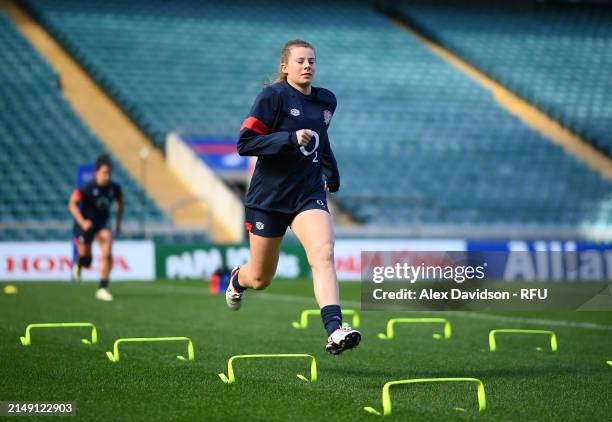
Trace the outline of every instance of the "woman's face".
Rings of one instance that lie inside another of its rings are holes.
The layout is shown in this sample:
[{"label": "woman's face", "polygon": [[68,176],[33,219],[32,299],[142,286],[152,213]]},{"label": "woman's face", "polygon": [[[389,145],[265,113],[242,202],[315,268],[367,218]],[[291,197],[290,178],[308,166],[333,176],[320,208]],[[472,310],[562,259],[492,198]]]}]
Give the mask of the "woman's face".
[{"label": "woman's face", "polygon": [[111,180],[112,170],[108,165],[102,165],[95,173],[96,184],[99,186],[107,186]]},{"label": "woman's face", "polygon": [[310,48],[304,47],[292,47],[290,53],[288,63],[281,63],[281,71],[287,74],[287,80],[298,85],[306,85],[311,84],[314,78],[316,70],[316,63],[314,51]]}]

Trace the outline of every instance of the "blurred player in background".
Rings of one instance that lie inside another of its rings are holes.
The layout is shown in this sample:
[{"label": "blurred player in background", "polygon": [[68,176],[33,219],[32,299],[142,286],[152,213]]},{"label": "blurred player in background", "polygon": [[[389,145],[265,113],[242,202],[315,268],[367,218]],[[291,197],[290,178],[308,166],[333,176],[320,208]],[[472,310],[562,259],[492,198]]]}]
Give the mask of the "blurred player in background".
[{"label": "blurred player in background", "polygon": [[73,234],[73,241],[77,247],[78,255],[77,261],[73,263],[72,276],[75,281],[80,281],[82,268],[90,268],[92,261],[92,254],[91,245],[95,238],[100,248],[101,255],[100,266],[100,279],[99,288],[96,293],[96,299],[110,302],[113,298],[108,290],[109,278],[112,265],[112,249],[113,235],[109,227],[110,213],[114,201],[117,201],[115,224],[116,222],[116,234],[121,233],[121,221],[124,208],[123,194],[120,185],[111,180],[112,172],[112,164],[109,156],[104,154],[98,157],[95,164],[95,177],[84,183],[73,192],[69,201],[68,207],[74,219]]},{"label": "blurred player in background", "polygon": [[305,249],[312,271],[315,296],[320,308],[323,324],[328,334],[326,351],[336,355],[358,346],[362,334],[349,327],[343,327],[333,253],[334,243],[333,222],[327,206],[326,191],[335,192],[339,189],[340,178],[336,162],[326,133],[337,104],[334,94],[326,89],[311,86],[316,71],[316,60],[313,45],[301,40],[293,40],[286,43],[281,50],[280,71],[274,83],[264,89],[258,96],[241,128],[237,147],[240,155],[258,157],[246,200],[246,228],[249,233],[251,258],[249,262],[232,270],[230,281],[226,294],[226,301],[231,310],[239,310],[247,288],[264,289],[271,283],[277,268],[281,243],[287,227],[291,228]]}]

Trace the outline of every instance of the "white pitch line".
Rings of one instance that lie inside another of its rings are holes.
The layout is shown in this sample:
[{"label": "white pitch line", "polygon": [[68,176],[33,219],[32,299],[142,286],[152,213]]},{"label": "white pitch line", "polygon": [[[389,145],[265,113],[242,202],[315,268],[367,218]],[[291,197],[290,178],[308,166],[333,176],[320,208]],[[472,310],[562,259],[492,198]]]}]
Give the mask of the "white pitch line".
[{"label": "white pitch line", "polygon": [[[518,317],[502,315],[496,315],[484,313],[467,311],[446,311],[446,313],[460,317],[488,321],[494,321],[518,323],[575,328],[591,329],[595,330],[612,331],[612,325],[607,325],[595,323],[560,320],[551,320],[538,318]],[[259,299],[293,303],[299,303],[307,305],[316,306],[314,298],[309,298],[305,297],[281,294],[276,294],[264,292],[253,292],[249,296],[249,300],[255,300]],[[188,286],[173,286],[163,285],[170,290],[190,291],[202,293],[209,293],[203,288],[196,288]],[[342,300],[341,305],[348,307],[360,308],[361,304],[359,301],[354,301]],[[431,313],[436,311],[423,311]]]}]

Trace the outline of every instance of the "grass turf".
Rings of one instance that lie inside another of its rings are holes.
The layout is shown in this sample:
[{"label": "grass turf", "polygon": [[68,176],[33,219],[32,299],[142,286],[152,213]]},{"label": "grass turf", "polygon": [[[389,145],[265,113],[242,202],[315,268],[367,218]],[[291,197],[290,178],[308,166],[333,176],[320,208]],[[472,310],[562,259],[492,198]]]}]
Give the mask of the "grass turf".
[{"label": "grass turf", "polygon": [[[358,349],[335,358],[324,353],[325,334],[318,318],[313,318],[307,331],[290,327],[303,309],[316,307],[309,281],[276,281],[266,292],[249,292],[241,312],[228,312],[222,296],[209,295],[203,282],[116,283],[112,287],[116,300],[110,304],[94,300],[95,284],[41,283],[18,283],[18,295],[0,295],[0,401],[76,401],[77,417],[88,420],[325,420],[350,421],[377,418],[364,412],[363,405],[381,410],[381,387],[389,380],[431,377],[475,377],[484,381],[489,409],[478,415],[475,388],[472,384],[437,384],[402,386],[392,390],[394,420],[441,420],[606,420],[612,413],[612,368],[605,363],[612,358],[612,313],[506,313],[502,315],[446,313],[453,325],[453,338],[447,341],[432,339],[433,326],[397,326],[395,341],[380,341],[375,335],[383,330],[387,319],[407,313],[362,312],[363,341]],[[216,374],[227,371],[226,362],[231,355],[252,353],[309,353],[317,358],[319,381],[311,384],[297,379],[296,373],[310,374],[307,360],[278,360],[238,361],[235,365],[237,384],[224,385]],[[188,336],[195,342],[196,361],[182,362],[174,356],[186,353],[185,344],[130,344],[122,346],[120,363],[111,363],[105,355],[117,337]],[[86,347],[79,340],[90,333],[85,329],[33,330],[31,347],[23,347],[19,340],[29,322],[94,322],[99,329],[100,344]],[[487,332],[494,328],[552,328],[559,336],[559,352],[551,353],[545,336],[503,336],[498,341],[498,353],[487,352]],[[350,305],[359,305],[359,284],[343,283],[341,289],[343,300]],[[599,324],[594,328],[571,327],[563,322],[548,325],[541,319],[578,321]],[[540,323],[530,323],[527,318],[536,318]],[[417,313],[413,316],[442,314]]]}]

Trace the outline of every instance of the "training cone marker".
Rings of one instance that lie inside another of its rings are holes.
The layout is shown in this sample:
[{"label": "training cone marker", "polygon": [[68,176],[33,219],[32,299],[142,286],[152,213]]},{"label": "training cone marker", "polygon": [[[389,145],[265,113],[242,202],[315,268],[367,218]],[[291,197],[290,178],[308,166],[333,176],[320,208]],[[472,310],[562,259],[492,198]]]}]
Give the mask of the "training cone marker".
[{"label": "training cone marker", "polygon": [[93,323],[83,322],[75,322],[71,323],[37,323],[29,324],[26,328],[25,336],[19,338],[21,342],[25,347],[31,345],[31,330],[34,328],[59,328],[82,327],[86,327],[91,328],[91,340],[85,339],[80,340],[85,344],[96,344],[98,341],[97,329]]},{"label": "training cone marker", "polygon": [[309,358],[311,363],[310,372],[310,380],[301,374],[297,374],[297,377],[302,380],[308,382],[315,382],[317,379],[317,369],[316,360],[313,356],[306,354],[252,354],[250,355],[239,355],[233,356],[228,360],[227,371],[227,375],[222,373],[218,374],[222,381],[227,384],[232,384],[236,382],[233,366],[233,362],[238,359],[269,358]]},{"label": "training cone marker", "polygon": [[[480,413],[486,410],[486,397],[484,385],[479,379],[473,378],[426,378],[422,379],[415,379],[392,381],[388,382],[383,386],[382,395],[382,399],[383,409],[382,413],[371,407],[364,407],[364,410],[371,414],[387,416],[392,414],[392,406],[390,392],[390,388],[395,385],[436,382],[472,382],[477,384],[477,389],[478,409]],[[455,408],[456,410],[465,411],[465,409],[459,408]]]},{"label": "training cone marker", "polygon": [[[303,311],[302,311],[299,322],[297,321],[292,321],[292,327],[298,329],[306,329],[308,326],[308,317],[312,315],[320,315],[320,309],[308,309]],[[359,328],[360,324],[360,316],[358,311],[350,309],[342,309],[342,316],[352,316],[352,328]]]},{"label": "training cone marker", "polygon": [[6,285],[3,290],[5,295],[14,295],[18,293],[17,287],[13,285]]},{"label": "training cone marker", "polygon": [[607,361],[607,364],[610,366],[612,366],[612,359],[611,361]]},{"label": "training cone marker", "polygon": [[[518,329],[517,329],[497,329],[489,331],[489,350],[494,353],[497,349],[497,345],[495,335],[499,333],[526,334],[542,334],[550,336],[550,341],[551,351],[556,352],[558,348],[557,336],[553,331],[545,330]],[[539,351],[543,351],[540,347],[535,349]]]},{"label": "training cone marker", "polygon": [[444,326],[443,338],[439,333],[435,333],[432,335],[434,339],[440,339],[442,338],[447,339],[451,338],[452,330],[450,321],[444,318],[393,318],[388,321],[386,328],[386,333],[379,333],[378,338],[382,340],[390,340],[394,338],[394,328],[395,324],[402,323],[442,323]]},{"label": "training cone marker", "polygon": [[187,341],[187,349],[188,353],[186,359],[184,356],[178,355],[177,358],[184,361],[192,361],[195,359],[195,355],[193,343],[191,339],[187,337],[159,337],[155,338],[128,338],[118,339],[114,342],[113,353],[109,352],[105,352],[110,361],[115,362],[119,362],[120,359],[119,346],[121,343],[144,342],[162,342]]}]

